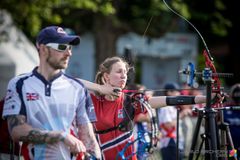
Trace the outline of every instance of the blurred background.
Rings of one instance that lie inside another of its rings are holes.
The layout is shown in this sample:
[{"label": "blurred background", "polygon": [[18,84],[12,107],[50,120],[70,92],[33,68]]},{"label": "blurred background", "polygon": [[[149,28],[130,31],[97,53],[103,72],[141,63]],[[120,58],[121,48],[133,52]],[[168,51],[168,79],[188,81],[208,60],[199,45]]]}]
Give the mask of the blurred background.
[{"label": "blurred background", "polygon": [[[0,97],[2,98],[6,92],[7,84],[10,79],[16,75],[30,71],[38,64],[38,54],[35,48],[35,39],[37,34],[41,28],[51,25],[58,25],[62,27],[70,34],[76,34],[81,36],[81,44],[73,48],[73,54],[70,62],[69,67],[66,71],[70,75],[93,81],[97,66],[107,57],[113,56],[117,55],[127,57],[131,63],[135,66],[135,74],[132,81],[143,84],[148,88],[154,89],[161,88],[167,81],[173,81],[183,84],[186,80],[186,76],[181,75],[177,72],[186,67],[189,62],[195,63],[196,69],[200,71],[204,69],[204,59],[202,55],[204,48],[203,43],[196,30],[184,20],[169,10],[162,0],[0,0]],[[170,7],[187,19],[197,28],[202,35],[213,57],[218,72],[226,72],[234,74],[234,78],[222,79],[223,86],[228,87],[240,81],[239,44],[239,30],[240,26],[238,16],[238,6],[235,1],[213,0],[168,0],[167,2]]]}]

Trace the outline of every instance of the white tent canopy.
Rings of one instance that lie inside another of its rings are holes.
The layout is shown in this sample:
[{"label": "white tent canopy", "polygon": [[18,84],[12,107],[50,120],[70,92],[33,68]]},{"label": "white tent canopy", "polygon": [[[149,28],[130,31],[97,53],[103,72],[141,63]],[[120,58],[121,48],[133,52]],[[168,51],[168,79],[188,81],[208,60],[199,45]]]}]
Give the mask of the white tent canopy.
[{"label": "white tent canopy", "polygon": [[38,54],[36,49],[33,44],[29,41],[23,33],[15,27],[13,23],[10,15],[5,11],[4,10],[0,10],[0,21],[4,23],[0,25],[0,79],[0,98],[1,98],[5,95],[8,82],[11,78],[17,75],[31,71],[38,63]]}]

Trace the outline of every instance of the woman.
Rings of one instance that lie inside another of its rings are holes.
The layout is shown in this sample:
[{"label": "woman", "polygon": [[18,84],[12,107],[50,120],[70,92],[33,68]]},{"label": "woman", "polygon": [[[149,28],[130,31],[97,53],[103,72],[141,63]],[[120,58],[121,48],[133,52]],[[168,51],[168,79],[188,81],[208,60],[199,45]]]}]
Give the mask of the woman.
[{"label": "woman", "polygon": [[[116,96],[110,95],[102,95],[95,93],[91,93],[92,100],[94,104],[97,120],[97,121],[94,125],[97,136],[98,141],[102,152],[103,159],[108,160],[116,159],[118,154],[126,145],[129,141],[133,141],[133,135],[131,129],[127,128],[121,128],[121,123],[128,114],[124,114],[126,109],[131,107],[131,105],[126,105],[126,100],[127,98],[126,93],[122,92],[122,89],[124,89],[127,81],[127,75],[129,68],[128,64],[122,59],[118,57],[111,57],[113,58],[108,58],[99,66],[99,70],[96,75],[95,80],[97,84],[120,88],[120,92],[116,92]],[[207,97],[203,96],[179,96],[175,97],[159,96],[153,97],[148,97],[148,103],[154,108],[158,108],[170,105],[185,104],[204,103]],[[132,145],[126,149],[124,157],[130,156],[132,160],[137,159],[135,155],[131,156],[135,151]],[[138,115],[142,112],[141,107],[135,107],[134,116]],[[129,121],[130,125],[133,122],[130,117]],[[83,83],[87,86],[89,84],[84,81]]]}]

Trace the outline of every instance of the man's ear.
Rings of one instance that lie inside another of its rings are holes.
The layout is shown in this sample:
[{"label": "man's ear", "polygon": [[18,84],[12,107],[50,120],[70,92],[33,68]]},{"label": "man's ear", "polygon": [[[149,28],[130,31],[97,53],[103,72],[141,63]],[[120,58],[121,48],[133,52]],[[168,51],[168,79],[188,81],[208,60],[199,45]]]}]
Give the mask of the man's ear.
[{"label": "man's ear", "polygon": [[40,52],[42,56],[45,56],[49,54],[49,50],[50,50],[48,47],[42,44],[40,44],[39,49]]},{"label": "man's ear", "polygon": [[43,52],[46,48],[43,44],[40,44],[38,47],[39,51]]}]

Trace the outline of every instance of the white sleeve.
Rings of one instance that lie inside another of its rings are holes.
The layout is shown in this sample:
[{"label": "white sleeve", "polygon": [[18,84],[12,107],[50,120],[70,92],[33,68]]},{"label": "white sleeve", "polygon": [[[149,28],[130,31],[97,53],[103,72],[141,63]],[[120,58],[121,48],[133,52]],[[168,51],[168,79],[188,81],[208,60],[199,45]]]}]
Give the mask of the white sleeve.
[{"label": "white sleeve", "polygon": [[171,107],[173,106],[166,106],[168,107],[164,107],[158,110],[159,124],[165,123],[167,122],[171,122],[176,119],[176,111],[175,113],[174,108]]},{"label": "white sleeve", "polygon": [[87,90],[86,89],[82,89],[82,91],[79,96],[80,96],[80,99],[79,104],[77,108],[76,114],[77,116],[76,121],[77,119],[77,124],[83,124],[92,122],[96,121],[96,117],[94,107],[90,96]]},{"label": "white sleeve", "polygon": [[5,118],[7,116],[12,115],[16,115],[20,113],[21,106],[21,102],[18,92],[17,94],[16,85],[17,79],[15,78],[11,80],[10,81],[8,85],[7,90],[7,91],[4,102],[4,105],[2,117]]}]

